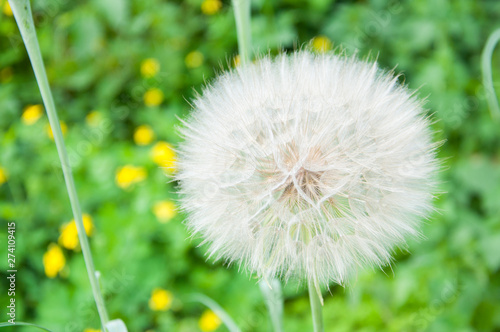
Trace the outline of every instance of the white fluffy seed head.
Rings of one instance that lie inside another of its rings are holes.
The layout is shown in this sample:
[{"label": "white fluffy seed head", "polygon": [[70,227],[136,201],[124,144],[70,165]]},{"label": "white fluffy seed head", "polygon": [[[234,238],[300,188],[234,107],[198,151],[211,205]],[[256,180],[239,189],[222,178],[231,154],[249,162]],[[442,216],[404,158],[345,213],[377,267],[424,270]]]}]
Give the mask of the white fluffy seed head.
[{"label": "white fluffy seed head", "polygon": [[421,103],[405,88],[397,83],[397,77],[380,70],[376,64],[331,54],[315,55],[304,51],[272,58],[265,57],[252,64],[227,72],[216,79],[193,103],[194,110],[180,131],[186,140],[180,145],[177,178],[180,182],[181,206],[188,213],[187,226],[208,244],[209,255],[229,263],[236,262],[261,277],[276,277],[313,282],[316,287],[334,282],[342,284],[362,266],[384,266],[390,262],[393,248],[405,245],[405,237],[417,235],[419,223],[430,214],[437,166],[429,121],[424,115]]}]

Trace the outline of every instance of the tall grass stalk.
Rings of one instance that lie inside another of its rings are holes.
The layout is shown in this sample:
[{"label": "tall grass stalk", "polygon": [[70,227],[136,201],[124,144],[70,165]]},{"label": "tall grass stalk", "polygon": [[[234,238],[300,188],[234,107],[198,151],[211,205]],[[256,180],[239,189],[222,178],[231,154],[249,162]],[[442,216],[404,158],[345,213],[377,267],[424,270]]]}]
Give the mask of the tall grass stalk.
[{"label": "tall grass stalk", "polygon": [[216,302],[212,299],[202,294],[197,293],[192,295],[190,299],[192,301],[199,302],[205,305],[217,315],[222,321],[230,332],[242,332],[237,325],[225,310]]},{"label": "tall grass stalk", "polygon": [[29,0],[9,0],[10,5],[22,36],[23,41],[27,50],[43,100],[53,134],[61,164],[68,194],[69,197],[81,247],[94,297],[100,318],[103,331],[105,331],[105,327],[108,322],[108,315],[106,311],[103,298],[100,290],[88,241],[82,219],[82,214],[69,161],[55,105],[47,77],[36,34]]},{"label": "tall grass stalk", "polygon": [[481,62],[482,71],[483,79],[483,85],[486,91],[486,97],[492,118],[495,120],[500,120],[500,109],[494,88],[492,76],[492,56],[496,45],[500,40],[500,29],[497,29],[490,35],[485,46],[483,50]]},{"label": "tall grass stalk", "polygon": [[249,62],[251,57],[251,37],[250,14],[250,0],[232,0],[233,5],[237,31],[238,44],[240,60],[243,65]]}]

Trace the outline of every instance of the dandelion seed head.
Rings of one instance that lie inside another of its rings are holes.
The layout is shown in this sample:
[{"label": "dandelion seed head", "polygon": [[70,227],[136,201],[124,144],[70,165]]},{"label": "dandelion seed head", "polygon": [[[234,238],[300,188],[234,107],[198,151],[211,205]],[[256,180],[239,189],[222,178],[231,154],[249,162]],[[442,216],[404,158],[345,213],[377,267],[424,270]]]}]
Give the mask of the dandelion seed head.
[{"label": "dandelion seed head", "polygon": [[393,248],[404,246],[406,237],[419,235],[419,225],[431,212],[437,166],[430,124],[421,103],[408,89],[397,82],[397,77],[378,68],[377,64],[331,54],[313,54],[303,51],[288,55],[262,58],[253,64],[238,67],[220,76],[194,100],[192,113],[180,130],[185,140],[179,147],[178,173],[175,177],[180,181],[181,207],[188,213],[187,226],[208,245],[209,256],[230,263],[236,263],[261,277],[276,277],[314,282],[316,287],[333,282],[343,284],[362,267],[383,266],[390,263]]}]

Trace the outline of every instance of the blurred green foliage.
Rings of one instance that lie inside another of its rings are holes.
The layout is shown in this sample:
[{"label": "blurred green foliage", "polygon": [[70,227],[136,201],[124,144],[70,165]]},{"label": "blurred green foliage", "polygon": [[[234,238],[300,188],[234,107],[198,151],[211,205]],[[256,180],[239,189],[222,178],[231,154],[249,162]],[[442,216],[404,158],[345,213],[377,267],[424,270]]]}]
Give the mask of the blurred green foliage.
[{"label": "blurred green foliage", "polygon": [[[152,148],[159,140],[175,145],[179,139],[174,128],[190,109],[187,101],[221,70],[230,66],[237,51],[234,21],[228,0],[211,15],[202,13],[202,0],[172,1],[119,0],[74,2],[66,0],[34,0],[32,4],[39,39],[59,113],[68,128],[66,140],[83,210],[92,216],[95,229],[89,239],[97,268],[102,274],[102,284],[111,318],[123,318],[130,331],[199,331],[198,321],[205,308],[186,299],[193,292],[205,293],[224,306],[245,331],[270,331],[270,324],[255,279],[233,268],[205,261],[204,247],[197,247],[199,240],[189,240],[180,215],[160,223],[154,209],[156,202],[175,200],[175,186],[151,158]],[[444,164],[441,191],[436,201],[438,212],[423,227],[424,240],[409,243],[409,252],[398,251],[393,266],[381,271],[367,271],[345,288],[332,284],[331,294],[325,293],[325,323],[327,331],[500,331],[500,126],[491,119],[481,83],[479,60],[484,42],[500,21],[500,2],[491,0],[422,0],[412,1],[378,0],[343,1],[315,0],[254,0],[252,6],[253,45],[261,52],[296,49],[323,35],[348,53],[376,57],[382,66],[403,73],[402,80],[427,100],[426,106],[435,122],[436,140],[446,140],[439,152]],[[42,258],[51,243],[58,243],[61,226],[72,219],[55,145],[47,134],[45,114],[32,125],[21,119],[26,106],[42,103],[32,70],[12,15],[1,0],[0,23],[0,166],[7,178],[0,182],[1,321],[6,321],[5,307],[8,302],[6,275],[7,221],[16,221],[17,319],[36,323],[56,331],[82,331],[99,325],[81,252],[63,248],[65,267],[54,279],[46,277]],[[285,329],[290,332],[312,330],[306,290],[293,284],[285,287]],[[125,164],[140,167],[147,177],[124,189],[116,184],[116,174]],[[167,289],[174,297],[168,311],[153,311],[148,304],[155,288]],[[148,124],[154,132],[154,141],[139,146],[133,140],[135,129]],[[155,75],[141,75],[141,63],[148,58],[158,59],[159,69]],[[144,94],[152,89],[160,90],[159,105],[145,106]],[[500,77],[500,50],[493,57],[494,82]]]}]

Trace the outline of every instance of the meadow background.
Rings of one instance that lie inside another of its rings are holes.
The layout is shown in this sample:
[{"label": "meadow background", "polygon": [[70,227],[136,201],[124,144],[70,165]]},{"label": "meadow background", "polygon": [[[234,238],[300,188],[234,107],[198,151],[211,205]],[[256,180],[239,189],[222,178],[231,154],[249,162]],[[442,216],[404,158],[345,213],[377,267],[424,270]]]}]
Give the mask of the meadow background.
[{"label": "meadow background", "polygon": [[[134,0],[33,0],[32,4],[39,40],[58,109],[85,218],[96,267],[100,272],[110,318],[121,318],[131,331],[227,331],[203,305],[187,301],[190,293],[203,293],[219,302],[245,331],[271,331],[267,313],[255,277],[205,259],[205,250],[188,237],[181,214],[175,210],[175,186],[159,165],[170,165],[176,159],[172,149],[180,139],[174,128],[190,109],[188,101],[221,70],[238,64],[235,25],[229,0],[146,1]],[[410,242],[408,251],[397,250],[395,263],[382,271],[365,271],[345,289],[335,284],[325,296],[324,312],[326,331],[500,331],[500,123],[491,117],[481,82],[480,55],[489,34],[500,25],[500,2],[492,0],[345,1],[311,0],[252,0],[252,25],[253,47],[263,51],[293,50],[301,46],[320,52],[341,46],[350,54],[377,57],[381,66],[402,73],[401,81],[418,91],[435,122],[436,140],[445,140],[439,154],[443,161],[441,192],[436,199],[437,212],[423,227],[424,240]],[[16,221],[17,320],[36,323],[56,331],[95,331],[99,324],[83,260],[77,239],[57,153],[29,60],[6,0],[0,2],[0,321],[7,321],[7,222]],[[298,285],[285,286],[285,330],[291,332],[312,330],[307,291]],[[500,49],[493,56],[493,81],[500,81]],[[14,331],[35,331],[21,326]]]}]

